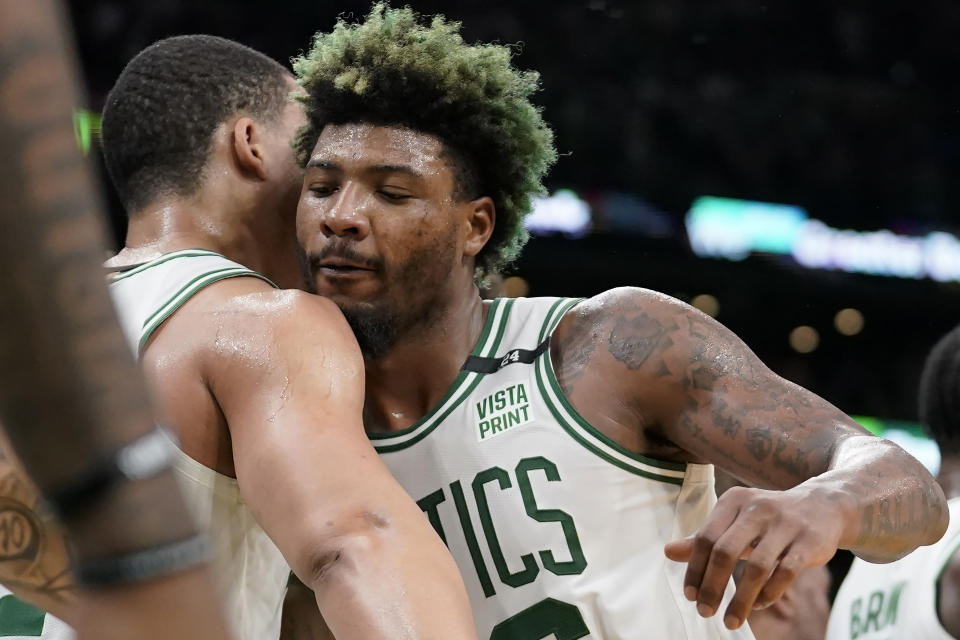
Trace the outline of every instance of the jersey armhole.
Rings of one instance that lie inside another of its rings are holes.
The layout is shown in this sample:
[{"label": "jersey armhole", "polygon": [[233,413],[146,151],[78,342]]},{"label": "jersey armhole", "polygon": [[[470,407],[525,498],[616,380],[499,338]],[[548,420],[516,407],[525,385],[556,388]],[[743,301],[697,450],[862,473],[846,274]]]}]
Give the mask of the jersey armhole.
[{"label": "jersey armhole", "polygon": [[227,267],[207,272],[195,277],[174,294],[150,316],[144,321],[138,344],[137,356],[141,357],[150,339],[157,329],[176,311],[201,290],[218,281],[230,278],[243,277],[252,277],[262,280],[274,288],[279,288],[265,276],[244,267],[237,266],[235,267]]},{"label": "jersey armhole", "polygon": [[[628,472],[654,480],[682,486],[686,476],[686,463],[657,460],[630,451],[598,430],[579,414],[560,387],[552,362],[551,351],[548,347],[536,363],[535,375],[540,392],[554,417],[565,431],[580,444],[606,461]],[[581,302],[582,298],[561,298],[552,305],[541,328],[539,343],[549,338],[567,312]]]}]

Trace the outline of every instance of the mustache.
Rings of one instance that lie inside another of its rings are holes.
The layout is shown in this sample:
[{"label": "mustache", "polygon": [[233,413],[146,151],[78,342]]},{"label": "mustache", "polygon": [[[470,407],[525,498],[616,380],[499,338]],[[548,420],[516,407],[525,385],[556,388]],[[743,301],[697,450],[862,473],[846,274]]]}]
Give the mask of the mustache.
[{"label": "mustache", "polygon": [[310,256],[309,259],[310,265],[315,268],[319,266],[323,261],[329,258],[338,258],[352,262],[373,270],[380,270],[384,267],[385,263],[382,258],[378,258],[365,256],[355,250],[348,241],[338,239],[329,241],[319,252]]}]

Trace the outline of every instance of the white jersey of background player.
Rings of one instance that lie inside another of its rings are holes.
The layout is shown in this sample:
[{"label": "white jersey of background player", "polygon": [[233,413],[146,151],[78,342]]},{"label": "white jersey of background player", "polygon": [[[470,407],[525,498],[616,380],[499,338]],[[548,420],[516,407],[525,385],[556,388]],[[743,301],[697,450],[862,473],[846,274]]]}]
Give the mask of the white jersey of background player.
[{"label": "white jersey of background player", "polygon": [[[376,5],[362,24],[339,23],[332,34],[321,34],[295,67],[304,90],[308,124],[297,140],[306,171],[298,212],[298,231],[317,290],[340,306],[364,351],[366,375],[364,422],[383,458],[447,539],[470,591],[480,636],[529,640],[560,633],[569,638],[706,638],[736,635],[756,599],[776,600],[802,567],[825,563],[842,546],[876,559],[890,559],[937,538],[946,527],[945,501],[928,472],[900,449],[873,437],[829,403],[773,374],[736,337],[710,318],[666,296],[642,289],[615,289],[578,304],[549,300],[484,303],[475,284],[476,269],[493,271],[515,254],[524,239],[522,220],[554,154],[550,132],[528,98],[536,87],[536,75],[514,70],[507,47],[464,44],[455,25],[438,18],[421,23],[413,11]],[[916,519],[896,532],[875,532],[877,503],[893,496],[913,508]],[[728,491],[713,507],[710,462],[751,485],[784,491],[739,488]],[[721,606],[736,560],[753,549],[729,607]]]},{"label": "white jersey of background player", "polygon": [[855,559],[834,601],[828,626],[826,640],[950,640],[954,638],[943,626],[938,613],[938,582],[949,562],[960,549],[960,497],[950,501],[951,523],[947,532],[937,544],[919,549],[908,556],[893,563],[878,565]]},{"label": "white jersey of background player", "polygon": [[[870,566],[855,560],[837,595],[832,611],[827,636],[828,640],[880,640],[898,638],[914,640],[946,640],[960,637],[960,326],[938,340],[926,359],[919,387],[919,411],[921,423],[940,448],[941,460],[937,480],[950,500],[951,521],[948,531],[936,545],[919,550],[903,559],[888,565]],[[888,516],[888,527],[895,522]]]}]

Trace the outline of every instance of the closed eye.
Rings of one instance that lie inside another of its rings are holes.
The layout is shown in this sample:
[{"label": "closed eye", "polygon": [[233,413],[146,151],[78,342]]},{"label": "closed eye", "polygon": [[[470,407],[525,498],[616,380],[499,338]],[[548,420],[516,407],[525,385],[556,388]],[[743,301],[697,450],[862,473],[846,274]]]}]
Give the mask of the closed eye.
[{"label": "closed eye", "polygon": [[379,195],[392,202],[402,202],[410,199],[414,196],[406,193],[400,193],[392,191],[382,190],[377,191]]},{"label": "closed eye", "polygon": [[312,185],[308,188],[310,192],[319,197],[324,197],[328,196],[332,194],[338,190],[338,186],[328,185]]}]

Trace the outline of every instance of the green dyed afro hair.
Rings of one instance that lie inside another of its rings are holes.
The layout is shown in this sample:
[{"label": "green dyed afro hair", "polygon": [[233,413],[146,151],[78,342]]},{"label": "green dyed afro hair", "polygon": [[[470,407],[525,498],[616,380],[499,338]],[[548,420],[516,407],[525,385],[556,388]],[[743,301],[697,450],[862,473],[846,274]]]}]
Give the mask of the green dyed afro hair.
[{"label": "green dyed afro hair", "polygon": [[460,36],[460,24],[436,15],[427,27],[420,24],[418,14],[408,7],[395,9],[378,2],[362,24],[348,24],[341,18],[331,33],[316,34],[311,51],[293,61],[294,69],[307,94],[303,99],[309,122],[297,137],[296,146],[301,165],[305,165],[323,128],[329,124],[364,123],[408,128],[437,137],[444,144],[454,165],[458,196],[469,199],[488,195],[494,200],[497,216],[492,236],[475,261],[479,278],[498,270],[516,258],[528,238],[522,219],[532,210],[534,196],[544,194],[543,177],[556,159],[553,135],[529,97],[538,89],[539,73],[514,69],[511,65],[511,49],[506,46],[489,44],[467,45]]}]

